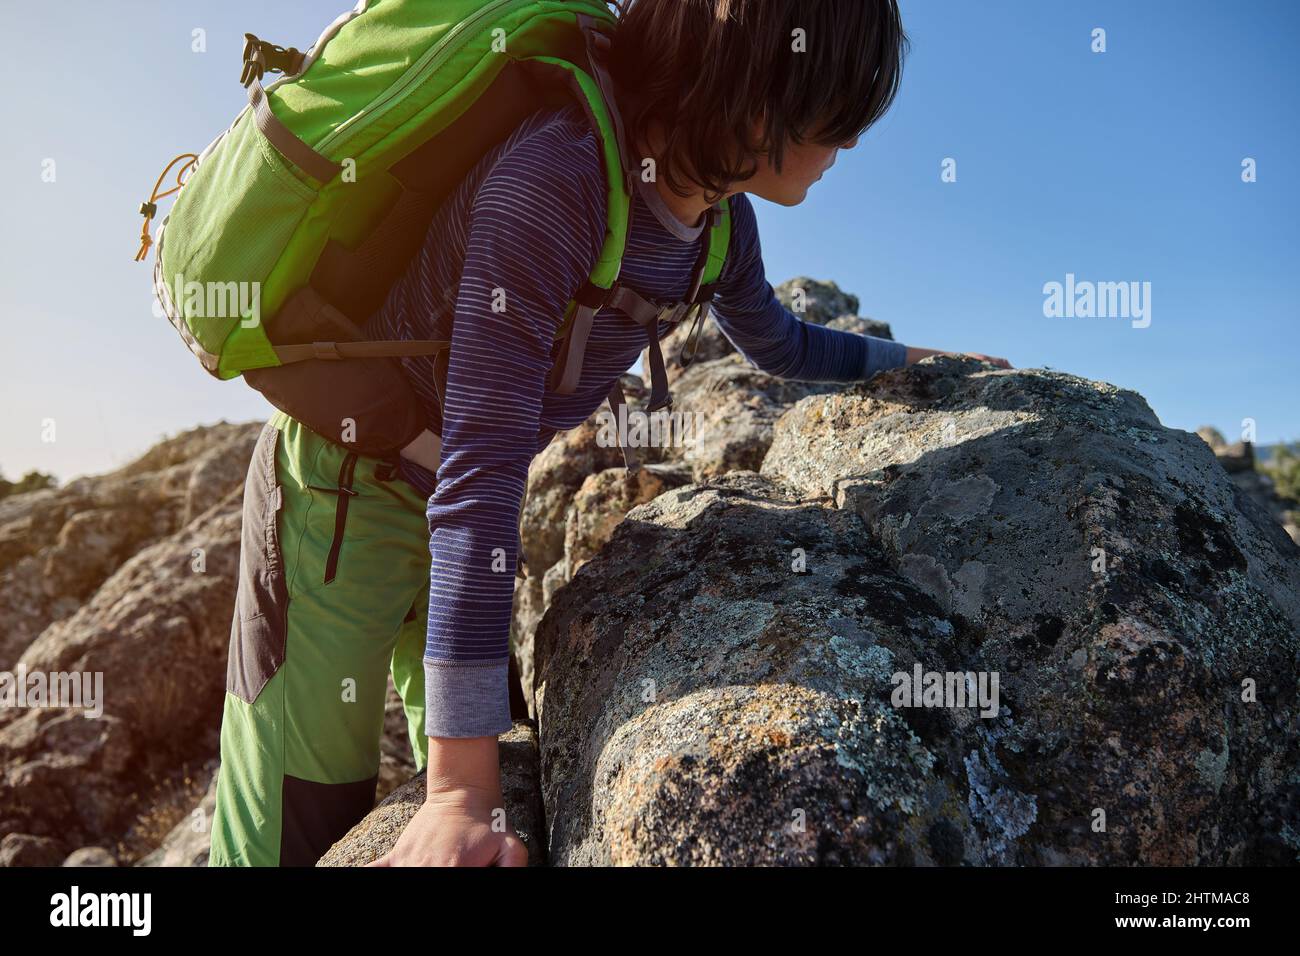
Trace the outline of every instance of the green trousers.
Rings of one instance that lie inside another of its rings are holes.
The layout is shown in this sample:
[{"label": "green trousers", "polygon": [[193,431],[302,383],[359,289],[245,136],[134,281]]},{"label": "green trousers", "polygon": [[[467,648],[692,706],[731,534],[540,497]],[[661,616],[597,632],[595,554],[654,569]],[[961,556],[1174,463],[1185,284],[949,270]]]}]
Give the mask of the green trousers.
[{"label": "green trousers", "polygon": [[233,622],[220,743],[221,758],[209,865],[311,865],[374,806],[388,671],[403,699],[417,766],[427,763],[423,669],[430,567],[425,499],[397,475],[389,463],[348,452],[280,413],[266,425],[256,447],[245,486],[238,598]]}]

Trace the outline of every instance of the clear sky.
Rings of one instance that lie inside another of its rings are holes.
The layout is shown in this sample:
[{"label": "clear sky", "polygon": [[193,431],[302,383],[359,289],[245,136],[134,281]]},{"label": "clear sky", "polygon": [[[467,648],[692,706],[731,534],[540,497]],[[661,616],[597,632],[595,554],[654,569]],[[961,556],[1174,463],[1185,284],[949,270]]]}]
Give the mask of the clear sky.
[{"label": "clear sky", "polygon": [[[756,200],[769,278],[775,284],[797,274],[835,280],[906,343],[1003,355],[1019,366],[1050,366],[1138,390],[1168,425],[1189,429],[1211,422],[1233,437],[1243,418],[1254,418],[1261,443],[1300,438],[1297,278],[1300,274],[1300,122],[1300,3],[1214,0],[903,0],[904,23],[914,41],[900,96],[890,114],[818,184],[803,205],[788,210]],[[304,49],[348,0],[139,0],[6,3],[3,78],[9,92],[0,168],[5,214],[0,221],[0,390],[0,470],[11,479],[34,467],[66,478],[123,464],[162,437],[199,423],[264,417],[269,407],[241,381],[218,383],[202,371],[167,323],[152,314],[149,267],[133,262],[140,222],[136,209],[171,156],[204,147],[245,102],[237,79],[244,31]],[[1069,274],[1081,281],[1151,283],[1151,325],[1136,329],[1127,318],[1045,318],[1043,286]],[[1241,162],[1256,160],[1258,182],[1242,183]],[[1106,53],[1091,52],[1093,29],[1106,30]],[[194,29],[206,30],[206,53],[191,52]],[[944,159],[956,161],[956,183],[940,181]],[[45,419],[55,420],[55,442],[41,441]],[[41,180],[53,159],[55,182]]]}]

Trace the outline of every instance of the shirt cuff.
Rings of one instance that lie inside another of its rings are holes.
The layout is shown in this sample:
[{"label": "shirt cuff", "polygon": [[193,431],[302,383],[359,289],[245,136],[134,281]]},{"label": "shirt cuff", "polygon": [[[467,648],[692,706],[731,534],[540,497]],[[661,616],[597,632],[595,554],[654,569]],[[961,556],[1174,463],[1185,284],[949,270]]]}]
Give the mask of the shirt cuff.
[{"label": "shirt cuff", "polygon": [[511,730],[508,685],[508,661],[469,664],[432,661],[425,659],[424,664],[425,679],[426,733],[429,737],[454,737],[459,738],[497,736]]},{"label": "shirt cuff", "polygon": [[868,379],[878,372],[904,366],[907,359],[907,347],[903,344],[892,340],[869,336],[862,336],[867,341],[866,362],[863,379]]}]

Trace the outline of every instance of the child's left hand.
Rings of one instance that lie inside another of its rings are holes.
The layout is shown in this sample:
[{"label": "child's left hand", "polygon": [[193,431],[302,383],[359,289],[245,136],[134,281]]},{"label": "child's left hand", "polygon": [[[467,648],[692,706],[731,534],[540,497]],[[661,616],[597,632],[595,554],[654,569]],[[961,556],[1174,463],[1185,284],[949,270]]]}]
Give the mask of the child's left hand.
[{"label": "child's left hand", "polygon": [[999,368],[1010,369],[1014,367],[1006,359],[978,353],[958,353],[941,350],[908,346],[907,351],[906,364],[910,365],[935,355],[959,355],[990,363]]},{"label": "child's left hand", "polygon": [[1005,358],[995,357],[977,353],[964,353],[969,357],[992,364],[1000,368],[1010,369],[1014,367]]}]

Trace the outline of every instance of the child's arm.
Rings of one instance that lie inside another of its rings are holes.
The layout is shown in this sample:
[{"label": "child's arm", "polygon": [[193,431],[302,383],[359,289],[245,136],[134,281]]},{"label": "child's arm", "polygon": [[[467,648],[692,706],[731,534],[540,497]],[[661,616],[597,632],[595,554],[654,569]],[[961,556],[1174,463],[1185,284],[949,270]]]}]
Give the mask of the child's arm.
[{"label": "child's arm", "polygon": [[[432,558],[427,642],[424,659],[426,716],[430,755],[427,800],[385,862],[398,865],[516,863],[518,843],[502,815],[496,736],[511,728],[508,698],[508,640],[518,552],[518,518],[530,463],[537,450],[543,395],[552,364],[551,347],[571,292],[581,284],[598,256],[605,229],[605,181],[594,139],[542,131],[508,150],[495,164],[474,195],[455,310],[441,431],[441,462],[427,510]],[[427,290],[419,299],[433,301],[441,290]]]},{"label": "child's arm", "polygon": [[[879,371],[909,364],[940,351],[907,347],[899,342],[825,327],[801,320],[780,304],[766,279],[756,221],[749,198],[741,194],[732,197],[732,247],[717,289],[713,312],[722,332],[751,364],[763,371],[782,378],[815,382],[856,382],[870,377]],[[1003,365],[1005,360],[976,356]]]},{"label": "child's arm", "polygon": [[785,379],[815,382],[856,382],[884,369],[899,367],[906,363],[906,347],[893,341],[825,327],[800,320],[780,303],[766,278],[755,214],[747,196],[738,194],[730,198],[732,214],[732,243],[716,292],[713,309],[720,330],[752,365],[767,373]]}]

